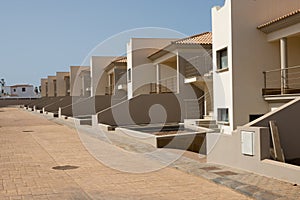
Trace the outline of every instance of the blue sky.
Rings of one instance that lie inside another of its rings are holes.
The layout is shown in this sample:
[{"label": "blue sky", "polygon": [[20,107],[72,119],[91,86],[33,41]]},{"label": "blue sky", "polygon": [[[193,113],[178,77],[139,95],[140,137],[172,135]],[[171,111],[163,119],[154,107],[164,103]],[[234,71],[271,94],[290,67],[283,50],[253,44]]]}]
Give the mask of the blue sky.
[{"label": "blue sky", "polygon": [[5,78],[7,85],[26,83],[39,85],[40,78],[49,75],[55,74],[56,71],[68,71],[70,65],[80,65],[91,50],[98,44],[111,36],[130,29],[146,27],[159,27],[176,30],[186,35],[191,35],[211,30],[211,8],[216,5],[223,5],[224,0],[188,0],[182,1],[160,0],[58,0],[46,0],[42,1],[38,0],[1,0],[0,3],[0,78]]}]

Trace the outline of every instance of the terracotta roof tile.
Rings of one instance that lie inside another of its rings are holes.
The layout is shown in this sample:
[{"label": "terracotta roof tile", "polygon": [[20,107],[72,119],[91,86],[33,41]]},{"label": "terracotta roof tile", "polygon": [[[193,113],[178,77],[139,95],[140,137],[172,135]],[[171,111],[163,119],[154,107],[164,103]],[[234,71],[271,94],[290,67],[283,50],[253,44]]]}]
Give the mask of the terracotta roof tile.
[{"label": "terracotta roof tile", "polygon": [[114,60],[113,63],[127,63],[127,57],[123,56],[125,57],[119,57]]},{"label": "terracotta roof tile", "polygon": [[287,14],[275,19],[261,25],[256,28],[260,29],[263,28],[279,21],[287,18],[297,14],[300,13],[300,9],[297,10]]},{"label": "terracotta roof tile", "polygon": [[212,33],[210,32],[206,32],[199,34],[195,35],[185,38],[172,42],[175,44],[212,44]]}]

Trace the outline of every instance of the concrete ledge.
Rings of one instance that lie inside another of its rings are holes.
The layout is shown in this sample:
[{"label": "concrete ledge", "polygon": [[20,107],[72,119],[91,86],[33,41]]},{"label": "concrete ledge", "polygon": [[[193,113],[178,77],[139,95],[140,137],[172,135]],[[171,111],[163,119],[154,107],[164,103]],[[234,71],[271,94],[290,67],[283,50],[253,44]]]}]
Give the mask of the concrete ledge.
[{"label": "concrete ledge", "polygon": [[153,135],[147,133],[139,132],[141,131],[136,131],[124,128],[121,128],[119,127],[115,129],[115,132],[124,136],[130,137],[131,138],[135,140],[141,141],[141,142],[149,144],[155,147],[157,147],[156,137]]},{"label": "concrete ledge", "polygon": [[206,154],[206,142],[205,138],[206,134],[205,132],[195,132],[181,133],[169,135],[156,135],[140,131],[132,130],[125,128],[121,128],[120,127],[116,128],[116,133],[121,134],[130,137],[135,140],[141,141],[141,142],[149,144],[157,148],[169,148],[176,149],[189,150],[195,152],[199,152],[202,154]]}]

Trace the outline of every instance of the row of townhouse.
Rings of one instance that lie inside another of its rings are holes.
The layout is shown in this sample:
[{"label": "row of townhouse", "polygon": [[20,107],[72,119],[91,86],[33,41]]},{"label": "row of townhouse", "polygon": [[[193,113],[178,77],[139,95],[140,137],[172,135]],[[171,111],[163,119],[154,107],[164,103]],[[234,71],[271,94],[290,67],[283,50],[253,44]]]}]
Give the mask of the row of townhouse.
[{"label": "row of townhouse", "polygon": [[[280,0],[225,0],[225,4],[221,7],[217,6],[212,9],[212,33],[208,32],[181,39],[167,38],[132,38],[127,45],[127,55],[123,57],[92,56],[90,62],[90,66],[85,67],[79,66],[70,68],[70,73],[60,73],[42,80],[42,99],[36,102],[36,106],[40,109],[50,104],[45,98],[56,98],[69,95],[73,100],[63,104],[61,99],[55,101],[60,102],[54,110],[61,115],[93,116],[93,122],[118,126],[137,124],[162,123],[184,123],[190,127],[197,126],[211,128],[206,134],[205,141],[208,162],[221,164],[243,169],[300,184],[300,169],[299,165],[300,151],[299,144],[300,78],[300,0],[292,0],[284,1]],[[149,109],[156,104],[160,104],[165,108],[166,118],[159,115],[149,116]],[[270,132],[269,121],[276,121],[278,132],[277,138]],[[83,106],[83,102],[93,106],[87,109]],[[283,159],[278,154],[285,155]]]},{"label": "row of townhouse", "polygon": [[[41,93],[42,99],[38,101],[45,103],[36,106],[41,109],[44,106],[48,106],[47,102],[55,104],[58,111],[62,102],[62,98],[71,105],[73,99],[87,99],[87,101],[94,99],[95,106],[104,103],[95,100],[96,98],[106,102],[107,107],[124,100],[133,101],[143,101],[139,99],[148,98],[163,99],[163,97],[172,94],[180,95],[181,101],[181,106],[184,111],[176,113],[175,118],[170,119],[168,122],[181,122],[186,118],[212,118],[212,109],[211,98],[203,98],[212,92],[212,63],[211,59],[212,37],[211,31],[182,39],[166,38],[131,38],[127,45],[127,55],[119,57],[113,56],[92,56],[90,59],[90,66],[70,66],[70,72],[57,72],[55,76],[50,76],[41,79]],[[103,118],[98,120],[101,122],[110,121],[109,125],[118,125],[112,122],[113,116]],[[90,114],[94,114],[102,110],[96,109]],[[194,97],[193,101],[187,102],[183,101]],[[73,113],[64,113],[62,109],[63,114],[69,116]],[[51,99],[51,102],[44,99]],[[75,105],[72,110],[76,109]],[[201,97],[201,101],[197,100]]]}]

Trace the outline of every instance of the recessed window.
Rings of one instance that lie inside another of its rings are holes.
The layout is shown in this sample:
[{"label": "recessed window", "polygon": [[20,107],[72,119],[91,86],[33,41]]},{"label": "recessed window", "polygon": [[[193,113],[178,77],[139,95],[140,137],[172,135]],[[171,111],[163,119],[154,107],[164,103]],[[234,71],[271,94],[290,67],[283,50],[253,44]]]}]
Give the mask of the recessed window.
[{"label": "recessed window", "polygon": [[128,69],[128,77],[127,75],[128,78],[128,82],[131,82],[131,69],[132,68]]},{"label": "recessed window", "polygon": [[225,49],[222,49],[218,51],[217,52],[217,66],[218,70],[220,70],[228,68],[228,53],[227,48],[223,48]]},{"label": "recessed window", "polygon": [[219,122],[227,122],[228,124],[229,120],[228,108],[218,108],[218,115],[217,117]]},{"label": "recessed window", "polygon": [[13,92],[16,92],[16,89],[13,89]]},{"label": "recessed window", "polygon": [[22,92],[26,92],[26,88],[22,88]]}]

